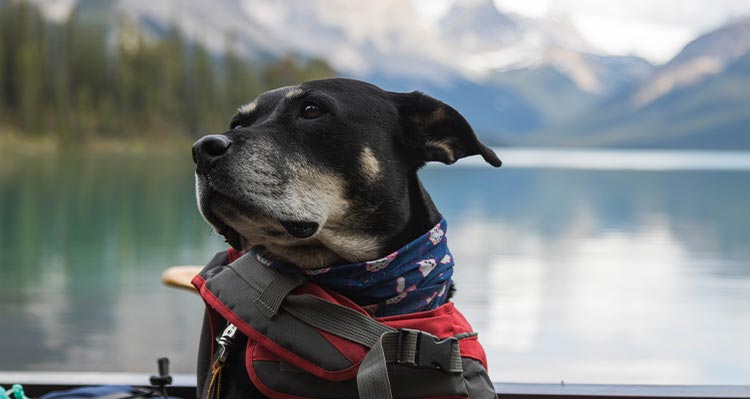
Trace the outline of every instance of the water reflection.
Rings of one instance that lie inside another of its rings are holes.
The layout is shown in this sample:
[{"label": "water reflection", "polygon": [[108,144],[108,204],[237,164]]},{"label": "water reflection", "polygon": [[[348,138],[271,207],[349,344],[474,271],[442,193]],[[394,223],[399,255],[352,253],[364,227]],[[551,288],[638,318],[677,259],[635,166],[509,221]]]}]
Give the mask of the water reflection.
[{"label": "water reflection", "polygon": [[178,370],[192,370],[194,361],[193,348],[197,338],[200,304],[196,298],[159,287],[159,275],[170,264],[202,261],[207,254],[222,247],[196,213],[189,163],[181,159],[89,157],[54,158],[23,158],[3,162],[0,177],[0,234],[2,244],[0,255],[4,288],[0,293],[0,313],[5,321],[0,344],[0,369],[131,370],[152,370],[155,357],[163,354],[172,356]]},{"label": "water reflection", "polygon": [[[449,237],[459,268],[456,273],[459,287],[457,300],[481,333],[491,360],[491,375],[495,380],[540,382],[699,383],[742,383],[749,371],[750,340],[745,332],[750,331],[750,249],[746,244],[750,226],[746,209],[750,196],[747,173],[536,171],[513,170],[494,177],[491,170],[441,168],[426,171],[424,180],[451,223]],[[448,189],[462,194],[446,196]],[[484,179],[493,182],[492,186],[480,183]]]},{"label": "water reflection", "polygon": [[[489,355],[493,379],[504,381],[681,383],[745,383],[750,371],[750,341],[745,333],[750,330],[750,248],[746,243],[750,232],[750,172],[647,172],[430,167],[422,172],[425,184],[450,223],[448,235],[457,263],[458,303],[480,332]],[[162,157],[36,158],[0,159],[0,264],[3,286],[0,292],[0,316],[5,321],[0,340],[0,369],[151,371],[155,357],[169,355],[177,372],[192,372],[202,306],[197,296],[160,287],[159,275],[167,265],[201,263],[225,245],[207,227],[195,209],[190,159]]]}]

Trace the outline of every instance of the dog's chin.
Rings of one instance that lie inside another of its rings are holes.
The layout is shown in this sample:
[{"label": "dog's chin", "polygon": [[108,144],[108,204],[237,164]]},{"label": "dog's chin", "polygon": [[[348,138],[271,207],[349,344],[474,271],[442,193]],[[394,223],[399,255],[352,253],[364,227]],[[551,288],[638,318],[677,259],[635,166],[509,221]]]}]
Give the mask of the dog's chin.
[{"label": "dog's chin", "polygon": [[231,198],[213,190],[205,189],[198,193],[198,204],[200,212],[203,217],[214,229],[217,233],[225,238],[225,241],[235,249],[240,250],[245,247],[242,236],[230,223],[233,216],[238,214],[239,210],[236,203]]},{"label": "dog's chin", "polygon": [[245,245],[243,245],[243,239],[240,233],[223,220],[223,218],[216,216],[213,212],[204,209],[201,212],[204,218],[214,229],[216,233],[224,237],[225,242],[237,250],[242,250]]},{"label": "dog's chin", "polygon": [[315,242],[314,237],[321,229],[321,223],[311,220],[287,219],[267,215],[255,207],[234,199],[224,194],[211,190],[206,190],[199,197],[201,213],[208,223],[212,225],[217,233],[225,237],[226,241],[236,249],[247,249],[251,246],[260,245],[268,245],[272,247],[282,247],[298,248],[311,246]]}]

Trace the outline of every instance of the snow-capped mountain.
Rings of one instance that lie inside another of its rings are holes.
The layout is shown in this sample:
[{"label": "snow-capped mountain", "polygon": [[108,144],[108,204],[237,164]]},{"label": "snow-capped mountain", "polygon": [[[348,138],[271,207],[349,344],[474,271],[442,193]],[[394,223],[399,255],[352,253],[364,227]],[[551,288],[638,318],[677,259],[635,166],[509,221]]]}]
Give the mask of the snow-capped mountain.
[{"label": "snow-capped mountain", "polygon": [[730,23],[716,30],[701,36],[686,45],[680,53],[658,70],[654,76],[641,86],[632,100],[632,104],[638,107],[643,107],[674,90],[683,87],[700,83],[711,76],[721,73],[727,66],[741,57],[750,54],[750,18],[745,18]]},{"label": "snow-capped mountain", "polygon": [[324,58],[341,72],[350,75],[363,77],[375,72],[383,72],[397,76],[407,75],[422,76],[435,80],[453,69],[444,62],[450,56],[439,44],[426,26],[414,22],[420,20],[408,2],[397,0],[384,0],[372,2],[355,2],[344,0],[215,0],[208,2],[201,0],[118,0],[116,6],[118,10],[140,21],[158,22],[162,24],[177,24],[189,38],[202,42],[214,51],[221,52],[226,48],[228,35],[233,35],[239,51],[247,55],[264,55],[281,56],[288,53]]},{"label": "snow-capped mountain", "polygon": [[[736,132],[750,97],[744,89],[750,54],[750,19],[739,20],[694,40],[670,62],[658,68],[638,57],[608,55],[591,46],[564,20],[529,18],[498,10],[492,0],[454,0],[443,17],[433,20],[422,19],[410,0],[389,0],[358,2],[345,0],[106,0],[113,14],[126,14],[156,36],[176,24],[190,39],[202,42],[219,55],[230,45],[242,54],[257,58],[275,58],[289,53],[326,59],[341,74],[371,81],[390,90],[422,90],[455,106],[490,143],[530,143],[526,137],[535,132],[535,143],[573,143],[577,145],[655,142],[648,136],[658,132],[674,131],[672,145],[693,130],[703,136],[718,124]],[[60,19],[71,7],[102,7],[104,0],[33,0],[51,12],[49,18]],[[701,120],[692,126],[675,125],[674,120]],[[730,115],[723,119],[711,104],[727,104],[720,115]],[[686,95],[708,99],[714,102],[691,101]]]},{"label": "snow-capped mountain", "polygon": [[[374,75],[383,75],[421,79],[444,84],[458,77],[478,82],[495,72],[545,66],[551,66],[573,81],[582,90],[600,95],[611,89],[608,79],[604,79],[612,66],[621,72],[630,72],[617,66],[620,58],[599,54],[565,21],[526,18],[519,15],[499,11],[491,0],[456,0],[444,17],[433,24],[420,18],[411,1],[387,0],[368,2],[354,2],[346,0],[215,0],[208,2],[201,0],[113,0],[113,10],[130,16],[147,28],[158,32],[171,25],[178,25],[188,37],[203,43],[216,52],[223,52],[232,36],[237,51],[250,56],[279,56],[292,52],[298,54],[324,58],[343,74],[364,78]],[[73,6],[87,0],[34,0],[55,13],[57,19]]]},{"label": "snow-capped mountain", "polygon": [[455,55],[455,65],[464,71],[482,76],[491,72],[521,69],[549,65],[567,75],[583,90],[594,92],[602,91],[602,84],[583,55],[595,52],[571,26],[562,22],[543,19],[532,19],[499,11],[492,0],[460,0],[455,2],[450,10],[440,22],[439,31],[441,39],[450,46]]},{"label": "snow-capped mountain", "polygon": [[750,149],[750,19],[743,19],[728,24],[693,40],[672,60],[657,70],[652,77],[594,105],[583,114],[585,118],[557,127],[554,135],[550,130],[537,137],[537,142],[546,144],[619,146],[630,147],[654,147],[712,149]]}]

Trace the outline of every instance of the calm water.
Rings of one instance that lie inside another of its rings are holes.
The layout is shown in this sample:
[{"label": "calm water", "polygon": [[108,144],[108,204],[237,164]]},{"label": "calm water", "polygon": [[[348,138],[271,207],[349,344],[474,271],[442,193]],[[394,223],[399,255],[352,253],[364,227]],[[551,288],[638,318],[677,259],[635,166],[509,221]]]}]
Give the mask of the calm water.
[{"label": "calm water", "polygon": [[[495,169],[468,162],[463,166],[426,168],[421,176],[449,223],[448,237],[457,262],[458,303],[480,333],[489,356],[491,377],[496,381],[723,384],[747,384],[750,380],[750,179],[747,154],[733,154],[734,160],[712,154],[686,162],[704,163],[700,171],[680,170],[686,161],[671,154],[574,153],[506,152],[505,163],[524,167]],[[75,370],[152,372],[157,356],[170,356],[174,372],[192,372],[203,303],[195,295],[161,287],[158,279],[163,269],[174,264],[200,264],[225,246],[200,218],[195,206],[191,165],[189,158],[109,157],[18,157],[0,160],[0,370]],[[653,166],[637,168],[640,160]],[[547,168],[526,168],[543,163]]]}]

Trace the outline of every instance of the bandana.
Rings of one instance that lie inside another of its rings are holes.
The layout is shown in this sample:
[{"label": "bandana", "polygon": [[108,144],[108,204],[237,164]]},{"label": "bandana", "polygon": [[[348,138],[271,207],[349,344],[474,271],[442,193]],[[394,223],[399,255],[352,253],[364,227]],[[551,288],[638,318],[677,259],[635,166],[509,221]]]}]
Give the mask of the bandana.
[{"label": "bandana", "polygon": [[440,223],[423,235],[383,258],[371,261],[348,264],[319,269],[305,270],[293,265],[269,260],[250,250],[260,262],[282,272],[305,275],[311,282],[333,290],[347,297],[375,316],[380,317],[432,310],[444,304],[450,287],[453,270],[453,259],[448,249],[445,234],[447,223],[443,218]]}]

